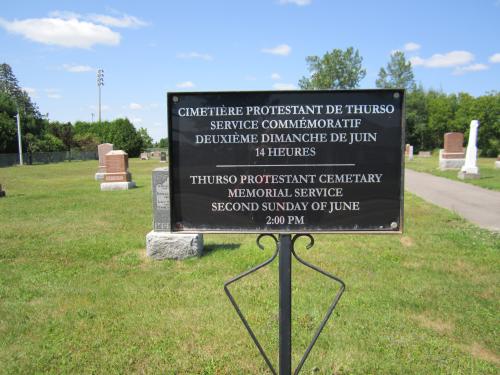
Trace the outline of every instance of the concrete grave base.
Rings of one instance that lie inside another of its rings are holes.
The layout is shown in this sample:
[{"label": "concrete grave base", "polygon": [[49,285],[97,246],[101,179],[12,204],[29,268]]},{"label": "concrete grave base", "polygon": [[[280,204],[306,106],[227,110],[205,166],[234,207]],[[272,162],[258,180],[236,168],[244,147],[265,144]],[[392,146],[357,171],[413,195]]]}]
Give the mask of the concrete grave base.
[{"label": "concrete grave base", "polygon": [[98,172],[96,173],[95,174],[95,180],[100,181],[104,180],[104,177],[105,173]]},{"label": "concrete grave base", "polygon": [[495,167],[496,169],[500,169],[500,161],[495,161]]},{"label": "concrete grave base", "polygon": [[184,259],[190,257],[200,256],[203,251],[203,234],[188,234],[182,233],[160,232],[151,231],[146,236],[146,255],[156,260],[171,259]]},{"label": "concrete grave base", "polygon": [[471,173],[464,171],[460,171],[458,174],[458,178],[463,180],[466,179],[479,179],[480,177],[480,173]]},{"label": "concrete grave base", "polygon": [[439,162],[439,169],[442,170],[447,170],[460,169],[465,163],[465,159],[440,159]]},{"label": "concrete grave base", "polygon": [[131,182],[107,182],[101,183],[100,188],[101,186],[101,191],[105,191],[124,190],[128,190],[136,187],[136,185],[134,181],[129,181]]}]

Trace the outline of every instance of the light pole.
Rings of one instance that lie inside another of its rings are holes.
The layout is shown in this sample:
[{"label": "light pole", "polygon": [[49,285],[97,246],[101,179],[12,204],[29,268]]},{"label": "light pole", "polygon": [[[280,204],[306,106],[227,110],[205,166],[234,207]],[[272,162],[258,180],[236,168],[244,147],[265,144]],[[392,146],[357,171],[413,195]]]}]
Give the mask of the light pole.
[{"label": "light pole", "polygon": [[98,113],[98,121],[100,124],[101,120],[101,88],[104,84],[104,70],[102,69],[98,69],[97,74],[98,96],[99,94]]},{"label": "light pole", "polygon": [[17,127],[18,139],[19,157],[19,162],[22,167],[23,163],[23,156],[22,147],[21,132],[20,117],[19,110],[18,112],[15,117],[16,117],[17,121]]}]

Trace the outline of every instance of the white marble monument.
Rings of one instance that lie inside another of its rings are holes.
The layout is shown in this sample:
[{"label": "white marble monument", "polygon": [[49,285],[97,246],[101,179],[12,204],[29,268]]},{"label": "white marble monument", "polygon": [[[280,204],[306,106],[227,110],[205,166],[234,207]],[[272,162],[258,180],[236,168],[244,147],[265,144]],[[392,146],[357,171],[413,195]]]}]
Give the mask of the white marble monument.
[{"label": "white marble monument", "polygon": [[479,125],[479,120],[472,120],[470,126],[469,136],[465,159],[465,163],[458,174],[459,179],[476,179],[480,177],[479,169],[476,164],[477,156],[477,145],[476,147],[477,139],[477,133]]},{"label": "white marble monument", "polygon": [[408,160],[410,161],[414,160],[414,147],[411,145],[410,144],[408,151]]}]

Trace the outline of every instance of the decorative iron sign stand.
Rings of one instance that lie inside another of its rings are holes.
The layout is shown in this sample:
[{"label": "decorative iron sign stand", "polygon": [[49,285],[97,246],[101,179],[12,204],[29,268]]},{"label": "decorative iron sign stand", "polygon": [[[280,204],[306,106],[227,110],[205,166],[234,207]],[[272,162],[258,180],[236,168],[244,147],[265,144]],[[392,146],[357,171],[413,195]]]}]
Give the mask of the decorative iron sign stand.
[{"label": "decorative iron sign stand", "polygon": [[[293,374],[299,373],[345,290],[345,284],[341,279],[301,258],[295,250],[296,241],[303,236],[309,240],[308,249],[314,245],[313,233],[373,233],[402,234],[403,221],[404,161],[404,89],[379,89],[373,90],[283,91],[168,93],[168,110],[170,228],[172,232],[195,233],[256,233],[259,248],[264,249],[261,239],[271,237],[275,244],[274,253],[268,260],[224,283],[224,290],[253,341],[273,374],[292,375],[291,337],[292,259],[341,285]],[[231,285],[273,262],[279,255],[279,372],[275,369],[230,291]]]},{"label": "decorative iron sign stand", "polygon": [[297,234],[293,236],[289,234],[280,234],[278,239],[274,234],[262,234],[257,237],[256,242],[260,249],[265,249],[260,241],[264,237],[269,237],[273,239],[275,243],[275,249],[274,253],[268,260],[237,276],[231,279],[224,284],[224,289],[228,297],[249,334],[272,373],[276,375],[278,374],[254,333],[230,291],[229,286],[273,262],[275,258],[279,255],[279,375],[292,374],[292,360],[291,352],[292,348],[291,337],[292,328],[291,323],[291,306],[292,298],[291,294],[292,280],[292,256],[303,265],[316,271],[340,284],[340,288],[336,294],[325,316],[316,331],[312,339],[295,370],[293,374],[298,374],[302,368],[317,340],[339,301],[345,289],[345,284],[341,279],[318,267],[302,259],[295,251],[295,241],[301,237],[307,237],[310,241],[306,248],[309,249],[313,247],[314,243],[314,239],[312,235],[308,234]]}]

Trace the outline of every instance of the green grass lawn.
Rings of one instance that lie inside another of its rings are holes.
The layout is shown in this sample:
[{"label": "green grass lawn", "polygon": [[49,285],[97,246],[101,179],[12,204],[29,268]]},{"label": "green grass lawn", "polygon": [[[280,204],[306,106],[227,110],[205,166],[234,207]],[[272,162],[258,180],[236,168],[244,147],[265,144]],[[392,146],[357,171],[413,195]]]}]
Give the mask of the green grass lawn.
[{"label": "green grass lawn", "polygon": [[416,171],[429,173],[434,175],[448,178],[454,180],[473,184],[488,189],[500,191],[500,169],[495,169],[495,158],[478,158],[477,165],[480,171],[480,179],[472,179],[462,180],[457,177],[458,173],[458,170],[451,170],[443,171],[439,170],[439,158],[438,153],[436,150],[431,158],[423,158],[416,156],[413,161],[409,161],[406,158],[405,166]]},{"label": "green grass lawn", "polygon": [[[101,192],[93,178],[98,162],[77,162],[0,169],[0,180],[7,192],[7,197],[0,199],[0,374],[125,374],[266,374],[266,367],[223,292],[223,282],[269,257],[272,250],[257,250],[254,235],[205,235],[205,256],[184,261],[151,261],[145,257],[145,235],[151,228],[150,170],[161,164],[154,161],[130,160],[130,170],[139,188],[129,191]],[[347,284],[347,290],[303,369],[304,374],[496,374],[500,371],[500,237],[471,225],[452,213],[429,204],[412,195],[406,194],[405,235],[316,235],[316,245],[310,250],[300,249],[299,253],[308,260],[341,277]],[[277,350],[277,263],[232,289],[264,347],[276,364]],[[335,293],[337,286],[294,262],[293,347],[296,364]]]}]

